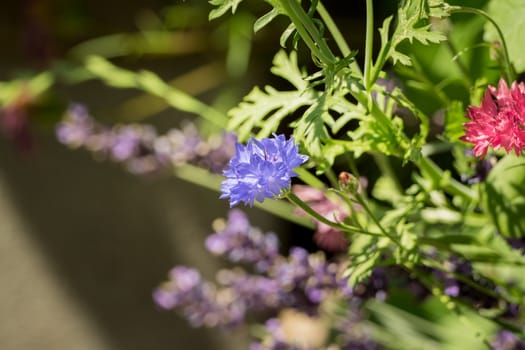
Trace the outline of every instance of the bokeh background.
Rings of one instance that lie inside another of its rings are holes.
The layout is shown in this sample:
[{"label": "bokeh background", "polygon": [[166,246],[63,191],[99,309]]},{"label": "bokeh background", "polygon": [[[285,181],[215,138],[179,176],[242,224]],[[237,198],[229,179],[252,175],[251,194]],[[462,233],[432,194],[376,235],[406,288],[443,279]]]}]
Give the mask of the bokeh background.
[{"label": "bokeh background", "polygon": [[[131,175],[115,164],[99,162],[86,152],[69,150],[55,140],[53,126],[69,102],[79,102],[87,105],[94,116],[109,123],[146,120],[161,128],[176,127],[188,116],[167,107],[156,99],[132,100],[143,109],[130,108],[129,101],[141,96],[140,92],[110,89],[97,82],[88,81],[77,84],[59,83],[55,91],[29,113],[32,147],[21,147],[5,132],[0,141],[0,350],[46,349],[246,349],[247,331],[242,329],[227,333],[190,328],[179,315],[159,311],[152,302],[151,293],[173,265],[180,264],[195,266],[209,279],[223,263],[205,253],[203,243],[214,219],[227,214],[227,202],[218,200],[218,194],[169,176],[146,178]],[[227,20],[206,24],[207,1],[115,0],[5,0],[0,11],[0,81],[5,81],[68,61],[80,60],[91,52],[104,55],[123,67],[151,69],[168,80],[193,72],[179,87],[223,108],[234,104],[255,84],[274,79],[267,74],[283,25],[277,24],[256,35],[252,46],[250,30],[254,14],[246,12],[233,24]],[[362,38],[362,2],[326,1],[352,43],[359,48]],[[150,30],[172,35],[173,39],[156,44],[140,42],[124,45],[119,37],[106,37],[114,34],[133,35]],[[264,229],[291,233],[294,228],[263,212],[249,209],[250,221]],[[259,13],[261,4],[248,0],[250,10]],[[107,40],[85,44],[88,40],[102,37]]]}]

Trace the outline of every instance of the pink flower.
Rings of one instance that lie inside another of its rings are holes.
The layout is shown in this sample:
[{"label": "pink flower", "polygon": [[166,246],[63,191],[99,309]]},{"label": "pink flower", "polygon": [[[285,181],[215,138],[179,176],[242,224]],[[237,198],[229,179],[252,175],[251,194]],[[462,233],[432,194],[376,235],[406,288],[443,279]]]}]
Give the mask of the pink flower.
[{"label": "pink flower", "polygon": [[513,83],[510,89],[502,78],[497,87],[489,86],[484,96],[480,107],[470,106],[467,111],[467,116],[471,121],[464,124],[466,133],[461,139],[474,145],[473,151],[474,155],[484,158],[490,146],[495,150],[503,147],[508,154],[513,150],[519,156],[525,147],[525,85],[522,83]]},{"label": "pink flower", "polygon": [[[349,213],[348,209],[343,201],[338,198],[329,198],[320,190],[304,185],[294,185],[292,188],[293,193],[303,201],[308,203],[311,208],[329,220],[334,221],[342,221],[348,217]],[[315,221],[317,230],[314,235],[314,240],[319,247],[328,251],[345,251],[348,247],[348,242],[342,231],[336,229],[321,222]],[[298,214],[305,214],[302,210],[298,210]]]}]

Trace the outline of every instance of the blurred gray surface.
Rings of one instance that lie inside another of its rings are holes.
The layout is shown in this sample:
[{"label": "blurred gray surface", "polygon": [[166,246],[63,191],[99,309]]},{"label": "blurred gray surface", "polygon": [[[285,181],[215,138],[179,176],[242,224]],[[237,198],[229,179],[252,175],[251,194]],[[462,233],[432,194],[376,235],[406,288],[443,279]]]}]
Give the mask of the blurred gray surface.
[{"label": "blurred gray surface", "polygon": [[[52,129],[36,134],[36,151],[29,155],[16,152],[13,145],[0,136],[0,350],[113,349],[117,350],[168,349],[190,349],[233,350],[246,348],[246,334],[243,330],[224,333],[215,330],[193,329],[178,315],[157,310],[151,298],[152,290],[165,279],[170,268],[178,263],[198,267],[210,279],[223,262],[213,258],[204,250],[204,239],[211,230],[212,221],[227,214],[227,202],[218,199],[218,194],[172,178],[144,179],[128,174],[117,165],[97,162],[87,152],[69,150],[55,141]],[[69,38],[67,23],[60,22],[68,15],[57,10],[65,8],[75,9],[87,23],[92,35],[134,30],[136,15],[145,8],[157,11],[167,4],[163,0],[146,3],[142,1],[76,1],[69,7],[64,3],[47,0],[8,1],[0,12],[0,41],[8,50],[0,58],[0,81],[13,78],[13,73],[31,66],[25,41],[28,7],[34,4],[37,17],[43,16],[61,30],[62,38]],[[65,103],[69,101],[85,103],[96,118],[114,122],[125,116],[115,114],[115,105],[137,92],[105,88],[98,84],[62,87],[60,102]],[[170,77],[176,76],[197,63],[195,57],[177,58],[155,62]],[[273,218],[254,210],[249,212],[250,220],[266,229],[275,229]],[[177,127],[184,117],[169,109],[157,122],[166,127]],[[74,42],[63,43],[55,41],[53,48],[58,55]]]},{"label": "blurred gray surface", "polygon": [[[96,162],[86,152],[67,150],[48,135],[37,140],[38,151],[30,156],[17,153],[4,139],[0,141],[0,332],[0,350],[35,349],[245,349],[244,332],[230,332],[226,335],[221,332],[191,329],[178,315],[157,310],[151,299],[152,289],[165,278],[167,272],[174,264],[184,264],[198,267],[209,278],[222,263],[205,252],[203,242],[214,218],[227,214],[227,203],[217,199],[218,194],[172,178],[146,179],[131,176],[114,164]],[[254,210],[249,214],[267,229],[271,227],[271,219]]]}]

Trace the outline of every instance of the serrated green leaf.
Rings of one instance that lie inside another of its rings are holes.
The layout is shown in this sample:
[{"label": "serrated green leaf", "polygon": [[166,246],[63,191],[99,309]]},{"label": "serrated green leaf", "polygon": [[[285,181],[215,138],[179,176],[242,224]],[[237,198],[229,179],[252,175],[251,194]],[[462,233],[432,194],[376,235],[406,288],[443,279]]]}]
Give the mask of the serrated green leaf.
[{"label": "serrated green leaf", "polygon": [[[396,28],[393,33],[391,38],[388,38],[389,28],[393,17],[388,17],[384,22],[380,31],[382,46],[387,52],[386,56],[391,58],[394,62],[394,64],[399,63],[405,65],[411,65],[410,57],[398,51],[397,46],[402,42],[407,40],[411,43],[417,41],[423,44],[436,43],[446,40],[446,36],[442,33],[437,31],[433,31],[428,21],[429,16],[435,16],[443,17],[448,14],[444,9],[444,3],[436,0],[432,1],[426,0],[414,0],[410,1],[405,1],[398,11]],[[385,62],[378,62],[381,67]]]},{"label": "serrated green leaf", "polygon": [[238,106],[229,111],[230,120],[228,124],[228,128],[236,131],[240,140],[245,141],[254,133],[259,138],[266,137],[275,132],[284,118],[294,112],[300,107],[310,105],[315,102],[315,91],[311,90],[306,90],[307,84],[304,80],[303,75],[297,65],[297,55],[293,51],[289,56],[282,50],[276,54],[273,63],[272,73],[290,81],[298,90],[286,91],[279,91],[270,86],[266,86],[264,91],[256,87],[248,94]]},{"label": "serrated green leaf", "polygon": [[380,118],[367,118],[362,120],[358,129],[348,132],[348,135],[354,142],[353,146],[359,147],[353,150],[356,152],[356,157],[360,156],[361,152],[365,152],[373,150],[380,152],[386,155],[394,155],[403,158],[404,150],[408,149],[409,142],[407,141],[402,129],[402,121],[398,117],[391,120],[384,118],[381,121]]},{"label": "serrated green leaf", "polygon": [[371,274],[378,261],[381,257],[381,250],[374,248],[374,241],[369,241],[364,250],[357,254],[353,254],[350,251],[350,258],[351,264],[345,272],[345,275],[348,276],[348,285],[353,286],[367,279]]},{"label": "serrated green leaf", "polygon": [[246,141],[252,134],[256,134],[258,138],[266,137],[276,131],[281,121],[288,115],[292,113],[302,106],[310,104],[312,101],[310,97],[298,91],[279,91],[267,85],[264,91],[256,87],[248,94],[238,106],[229,111],[230,120],[228,124],[228,128],[236,131],[240,141]]},{"label": "serrated green leaf", "polygon": [[[329,92],[320,93],[311,86],[315,84],[321,84],[326,73],[319,75],[319,79],[310,83],[298,66],[297,57],[295,51],[288,55],[283,51],[279,51],[275,56],[272,72],[276,75],[288,80],[296,89],[291,91],[279,91],[269,86],[264,89],[254,88],[243,100],[240,104],[229,112],[230,120],[228,127],[238,133],[239,139],[243,141],[254,135],[258,138],[264,138],[276,131],[285,117],[295,112],[301,107],[307,107],[306,111],[291,124],[294,129],[295,140],[300,143],[310,157],[318,162],[317,172],[322,172],[332,165],[336,157],[346,151],[342,143],[334,142],[328,129],[342,128],[342,122],[337,123],[337,119],[328,112],[332,107],[339,113],[345,114],[350,106],[356,110],[357,107],[344,100],[344,94],[340,97],[329,96]],[[334,66],[331,70],[342,69]],[[327,88],[327,92],[334,89]],[[345,62],[350,61],[350,57]],[[331,74],[335,74],[332,70]]]},{"label": "serrated green leaf", "polygon": [[305,79],[306,74],[300,70],[298,66],[297,55],[296,51],[292,51],[289,56],[288,56],[284,50],[280,50],[275,56],[273,60],[273,65],[270,71],[275,75],[287,80],[295,86],[297,90],[302,91],[306,89],[308,85]]},{"label": "serrated green leaf", "polygon": [[222,16],[223,15],[228,11],[231,10],[232,13],[236,13],[235,12],[238,6],[243,0],[210,0],[209,2],[211,5],[218,6],[218,7],[210,11],[209,18],[209,20],[212,20]]},{"label": "serrated green leaf", "polygon": [[326,112],[326,107],[325,103],[326,99],[326,94],[322,94],[319,99],[308,108],[301,118],[291,125],[295,128],[294,132],[298,137],[303,139],[308,138],[309,135],[315,134],[317,139],[312,141],[315,143],[320,145],[320,141],[329,139],[328,133],[324,125],[323,116]]}]

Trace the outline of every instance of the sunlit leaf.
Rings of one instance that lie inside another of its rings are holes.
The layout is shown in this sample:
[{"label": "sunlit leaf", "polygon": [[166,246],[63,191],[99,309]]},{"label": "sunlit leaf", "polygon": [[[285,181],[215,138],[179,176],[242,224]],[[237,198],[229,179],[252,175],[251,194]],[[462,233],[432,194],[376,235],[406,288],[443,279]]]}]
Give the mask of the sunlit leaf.
[{"label": "sunlit leaf", "polygon": [[238,6],[243,0],[211,0],[208,2],[212,5],[216,6],[218,7],[210,11],[209,18],[210,20],[215,19],[224,15],[227,11],[231,10],[232,13],[236,13],[235,12]]},{"label": "sunlit leaf", "polygon": [[[502,32],[508,47],[510,59],[513,64],[515,69],[519,72],[525,71],[525,51],[523,43],[523,39],[525,36],[525,2],[521,0],[491,0],[488,5],[487,12],[498,25]],[[486,23],[484,39],[490,42],[502,42],[498,34],[496,29],[492,23]]]},{"label": "sunlit leaf", "polygon": [[525,158],[512,155],[508,155],[497,163],[488,175],[485,186],[486,190],[483,198],[484,206],[501,234],[507,237],[525,237],[525,198],[523,195],[525,192]]}]

